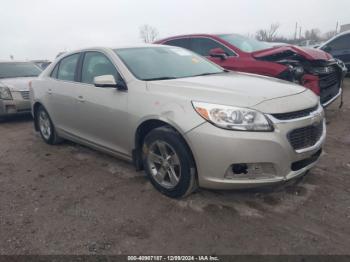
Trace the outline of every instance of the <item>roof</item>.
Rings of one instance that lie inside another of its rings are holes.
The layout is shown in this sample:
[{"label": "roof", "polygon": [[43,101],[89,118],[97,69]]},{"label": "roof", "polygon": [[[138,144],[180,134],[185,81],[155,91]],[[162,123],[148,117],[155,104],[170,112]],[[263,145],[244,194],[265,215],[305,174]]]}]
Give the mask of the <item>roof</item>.
[{"label": "roof", "polygon": [[350,30],[349,30],[342,32],[333,37],[320,45],[318,48],[320,48],[326,45],[330,42],[339,37],[345,35],[350,34]]},{"label": "roof", "polygon": [[98,46],[87,48],[80,49],[74,50],[69,51],[64,53],[58,57],[56,58],[61,58],[66,57],[75,53],[80,52],[88,51],[101,50],[109,50],[109,51],[117,49],[137,48],[145,47],[149,47],[156,48],[154,47],[160,48],[164,48],[164,45],[156,44],[136,44],[134,45],[124,45],[111,48],[112,47],[106,47]]},{"label": "roof", "polygon": [[223,35],[221,34],[217,34],[201,33],[196,33],[194,34],[189,34],[177,35],[171,36],[161,39],[155,41],[154,43],[159,43],[163,42],[167,40],[179,38],[190,37],[195,37],[202,36],[207,37],[211,37],[215,36],[214,37],[218,35]]}]

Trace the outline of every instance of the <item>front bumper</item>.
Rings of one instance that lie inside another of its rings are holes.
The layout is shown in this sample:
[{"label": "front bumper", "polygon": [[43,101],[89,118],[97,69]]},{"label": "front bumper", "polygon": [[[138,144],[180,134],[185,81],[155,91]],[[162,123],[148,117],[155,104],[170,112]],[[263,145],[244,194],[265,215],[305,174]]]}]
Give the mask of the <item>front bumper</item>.
[{"label": "front bumper", "polygon": [[20,92],[11,92],[13,99],[14,100],[4,100],[0,99],[0,117],[15,115],[20,114],[26,114],[31,112],[31,107],[30,100],[24,99],[23,98]]},{"label": "front bumper", "polygon": [[[277,121],[274,122],[275,132],[245,132],[226,130],[216,127],[209,123],[205,123],[187,133],[186,137],[194,156],[197,166],[199,186],[204,188],[217,189],[224,189],[247,188],[263,186],[284,182],[302,175],[316,164],[318,158],[321,153],[321,149],[326,137],[325,121],[322,119],[324,127],[322,135],[318,142],[313,146],[307,149],[300,151],[294,150],[289,141],[287,135],[291,130],[311,125],[312,123],[312,118],[299,119],[301,120],[283,122]],[[232,173],[232,164],[246,163],[249,167],[247,174],[241,174],[237,175]]]}]

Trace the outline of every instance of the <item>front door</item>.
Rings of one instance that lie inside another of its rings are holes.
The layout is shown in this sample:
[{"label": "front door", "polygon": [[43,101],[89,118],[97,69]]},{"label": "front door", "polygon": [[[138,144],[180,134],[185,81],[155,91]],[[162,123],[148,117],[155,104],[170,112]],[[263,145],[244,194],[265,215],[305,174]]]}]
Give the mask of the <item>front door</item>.
[{"label": "front door", "polygon": [[128,104],[128,92],[119,90],[115,88],[98,87],[94,86],[94,77],[105,75],[113,75],[117,82],[123,81],[115,66],[107,56],[100,52],[85,52],[81,70],[81,82],[77,90],[77,109],[80,116],[77,120],[80,128],[79,136],[83,139],[89,142],[107,149],[115,151],[124,155],[129,155],[128,148],[128,141],[124,138],[130,136],[129,131],[127,108]]}]

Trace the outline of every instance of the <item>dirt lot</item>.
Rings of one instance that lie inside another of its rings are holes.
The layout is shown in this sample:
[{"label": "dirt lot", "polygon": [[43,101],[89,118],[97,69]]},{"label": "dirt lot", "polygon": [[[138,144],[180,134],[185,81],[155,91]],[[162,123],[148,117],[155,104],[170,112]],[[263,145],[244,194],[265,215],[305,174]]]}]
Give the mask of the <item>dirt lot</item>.
[{"label": "dirt lot", "polygon": [[39,135],[34,132],[30,118],[19,118],[0,123],[0,254],[198,254],[350,254],[350,81],[348,77],[344,95],[345,105],[339,112],[335,105],[327,110],[328,122],[328,136],[324,154],[316,168],[298,184],[270,189],[251,191],[231,191],[227,192],[202,190],[186,199],[179,201],[167,198],[155,191],[141,172],[135,172],[131,165],[100,153],[68,142],[58,146],[49,146],[43,143]]}]

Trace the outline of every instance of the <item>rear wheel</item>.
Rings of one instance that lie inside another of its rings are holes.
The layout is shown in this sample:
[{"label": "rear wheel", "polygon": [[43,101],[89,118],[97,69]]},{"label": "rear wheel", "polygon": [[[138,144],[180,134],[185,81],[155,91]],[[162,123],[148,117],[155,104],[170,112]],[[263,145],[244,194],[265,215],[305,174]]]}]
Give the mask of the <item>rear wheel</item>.
[{"label": "rear wheel", "polygon": [[47,112],[44,108],[45,107],[40,106],[36,113],[36,117],[37,125],[39,129],[41,136],[46,143],[53,145],[62,142],[62,139],[58,137],[53,124]]},{"label": "rear wheel", "polygon": [[180,135],[170,128],[162,127],[152,130],[146,137],[143,146],[143,161],[146,173],[154,187],[162,193],[170,197],[175,198],[185,197],[191,193],[197,188],[196,177],[195,178],[196,170],[192,156],[187,146]]}]

